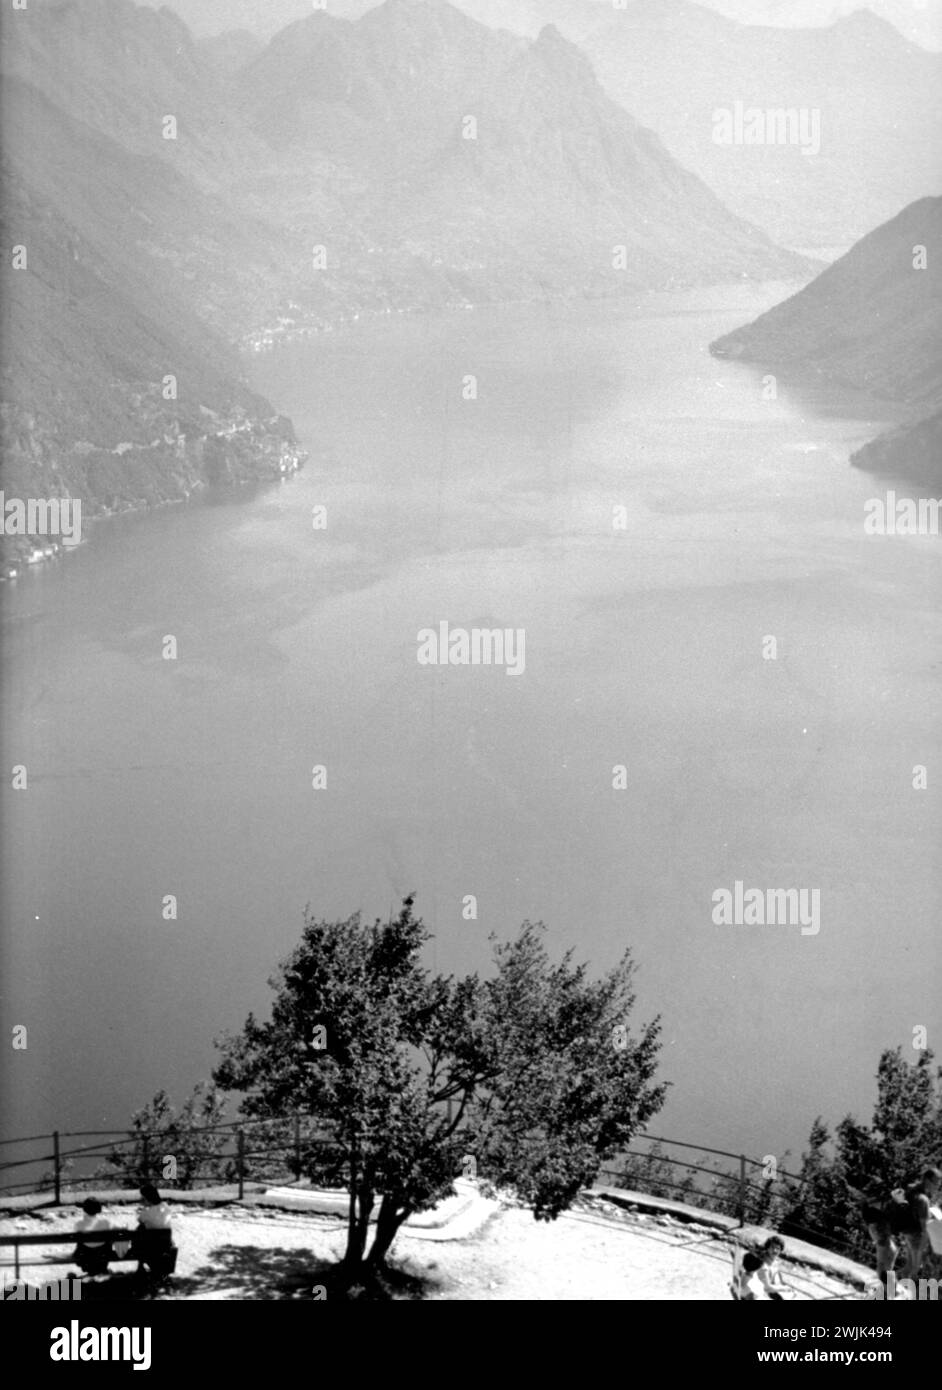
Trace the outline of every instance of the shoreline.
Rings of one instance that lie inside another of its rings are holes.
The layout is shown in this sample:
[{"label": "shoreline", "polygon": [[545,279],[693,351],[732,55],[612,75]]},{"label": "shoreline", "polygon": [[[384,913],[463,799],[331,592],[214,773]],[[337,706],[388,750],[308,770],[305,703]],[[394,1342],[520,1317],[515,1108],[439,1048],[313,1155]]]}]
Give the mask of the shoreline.
[{"label": "shoreline", "polygon": [[[184,504],[215,487],[222,486],[239,487],[287,479],[302,471],[310,455],[296,439],[292,442],[282,439],[277,465],[272,464],[267,477],[260,473],[256,476],[234,477],[223,479],[198,476],[178,495],[151,500],[144,499],[110,507],[102,505],[82,518],[88,531],[70,546],[42,534],[0,535],[0,583],[16,583],[28,573],[37,570],[50,560],[61,559],[64,553],[77,550],[89,544],[95,526],[121,517],[139,515],[166,507]],[[198,444],[203,445],[216,435],[203,437]],[[224,432],[223,437],[231,437],[231,432]]]}]

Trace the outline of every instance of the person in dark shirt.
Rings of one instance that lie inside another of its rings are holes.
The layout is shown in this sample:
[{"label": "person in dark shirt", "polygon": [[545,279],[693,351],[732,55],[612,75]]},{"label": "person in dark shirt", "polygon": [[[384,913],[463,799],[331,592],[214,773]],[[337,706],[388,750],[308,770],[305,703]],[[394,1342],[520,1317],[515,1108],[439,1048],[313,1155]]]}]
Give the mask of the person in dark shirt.
[{"label": "person in dark shirt", "polygon": [[164,1281],[172,1274],[176,1261],[176,1248],[173,1244],[170,1211],[153,1184],[145,1184],[140,1187],[142,1204],[138,1212],[139,1221],[132,1246],[131,1254],[139,1260],[137,1275],[149,1274],[153,1280]]},{"label": "person in dark shirt", "polygon": [[905,1252],[900,1277],[916,1280],[928,1245],[927,1226],[932,1213],[933,1202],[942,1186],[942,1171],[931,1165],[925,1169],[919,1181],[895,1192],[889,1201],[851,1187],[850,1192],[860,1203],[861,1216],[875,1245],[877,1279],[886,1286],[888,1273],[893,1272],[901,1247]]},{"label": "person in dark shirt", "polygon": [[942,1186],[942,1171],[932,1165],[924,1171],[919,1181],[905,1190],[909,1219],[898,1230],[903,1242],[904,1256],[900,1277],[916,1281],[928,1247],[927,1226],[932,1214],[932,1206]]}]

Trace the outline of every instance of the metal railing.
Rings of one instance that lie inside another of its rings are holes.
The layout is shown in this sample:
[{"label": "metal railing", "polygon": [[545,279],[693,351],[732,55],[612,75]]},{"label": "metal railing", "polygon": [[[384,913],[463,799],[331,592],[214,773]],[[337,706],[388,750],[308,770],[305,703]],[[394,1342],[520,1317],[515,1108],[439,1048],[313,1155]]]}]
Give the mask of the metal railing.
[{"label": "metal railing", "polygon": [[[160,1173],[160,1168],[172,1154],[165,1152],[173,1146],[173,1137],[165,1131],[103,1130],[81,1131],[54,1131],[42,1135],[0,1140],[0,1146],[49,1144],[48,1151],[20,1158],[0,1159],[0,1199],[16,1194],[51,1193],[54,1206],[60,1204],[66,1179],[70,1188],[112,1186],[122,1175],[121,1151],[127,1151],[129,1170],[136,1151],[139,1155],[137,1168],[171,1188],[178,1184],[175,1177]],[[246,1181],[251,1177],[253,1160],[282,1156],[282,1174],[299,1177],[306,1149],[320,1146],[326,1155],[334,1141],[322,1122],[297,1114],[284,1120],[246,1119],[186,1130],[182,1137],[184,1149],[197,1143],[204,1146],[192,1160],[195,1167],[208,1167],[217,1171],[188,1179],[187,1186],[235,1187],[242,1198]],[[94,1157],[114,1170],[110,1173],[99,1170],[82,1174],[70,1171],[78,1158],[87,1166]],[[251,1132],[259,1127],[280,1130],[261,1147],[250,1147]],[[33,1173],[22,1182],[6,1182],[6,1173],[16,1169],[30,1169]],[[93,1138],[100,1142],[74,1147],[65,1146],[63,1140]],[[266,1171],[265,1178],[270,1181],[273,1175]]]},{"label": "metal railing", "polygon": [[[744,1154],[722,1150],[699,1144],[648,1134],[636,1136],[655,1146],[668,1145],[731,1160],[738,1166],[733,1172],[725,1173],[715,1167],[707,1167],[652,1150],[626,1149],[620,1157],[629,1156],[651,1159],[690,1172],[704,1173],[715,1181],[735,1183],[737,1195],[736,1214],[741,1224],[745,1224],[750,1193],[766,1194],[769,1184],[782,1179],[800,1183],[800,1176],[776,1166],[774,1177],[766,1179],[764,1187],[750,1179],[748,1169],[765,1169],[768,1161],[754,1159]],[[645,1177],[649,1182],[666,1186],[680,1192],[689,1190],[686,1184],[669,1182],[662,1178]],[[606,1167],[601,1172],[622,1176],[622,1170]]]},{"label": "metal railing", "polygon": [[[300,1178],[312,1149],[320,1149],[325,1161],[336,1148],[335,1136],[313,1117],[294,1113],[282,1119],[243,1119],[184,1131],[184,1147],[203,1140],[207,1147],[192,1160],[197,1170],[201,1165],[212,1170],[204,1176],[191,1174],[184,1184],[160,1171],[173,1141],[166,1131],[101,1130],[59,1131],[29,1137],[0,1140],[0,1148],[48,1143],[48,1151],[24,1158],[0,1159],[0,1199],[17,1194],[41,1194],[60,1206],[66,1181],[70,1190],[91,1187],[102,1190],[120,1185],[134,1169],[168,1190],[208,1188],[230,1191],[239,1199],[244,1198],[246,1182]],[[750,1211],[771,1195],[780,1179],[799,1184],[800,1176],[776,1166],[774,1177],[756,1180],[755,1169],[766,1170],[767,1162],[744,1154],[651,1134],[639,1134],[636,1139],[654,1148],[629,1147],[618,1155],[616,1162],[637,1157],[670,1169],[670,1178],[661,1173],[637,1173],[609,1164],[599,1174],[660,1197],[675,1194],[705,1208],[726,1206],[741,1226],[746,1224]],[[789,1233],[855,1256],[854,1247],[822,1231],[789,1223]],[[663,1153],[662,1145],[730,1161],[733,1166],[726,1170]],[[87,1166],[95,1157],[107,1165],[113,1156],[120,1156],[110,1171],[72,1172],[76,1160]],[[688,1174],[705,1174],[715,1186],[712,1192],[691,1186]],[[6,1173],[26,1168],[34,1171],[24,1182],[7,1183]],[[69,1148],[63,1141],[93,1139],[100,1142]],[[252,1135],[262,1126],[265,1143],[252,1142]],[[121,1152],[129,1150],[127,1164],[120,1163]],[[685,1175],[686,1180],[675,1180],[675,1170]],[[39,1178],[35,1169],[45,1168]]]},{"label": "metal railing", "polygon": [[[716,1184],[727,1184],[726,1194],[696,1189],[691,1191],[689,1183],[673,1181],[660,1175],[640,1174],[638,1191],[656,1188],[666,1190],[650,1193],[658,1197],[671,1193],[692,1199],[691,1204],[714,1210],[725,1201],[741,1227],[747,1224],[751,1207],[784,1195],[785,1191],[775,1189],[780,1180],[801,1184],[801,1176],[776,1165],[774,1175],[758,1181],[750,1174],[753,1169],[767,1169],[767,1160],[757,1160],[746,1155],[655,1135],[641,1134],[636,1137],[655,1146],[665,1145],[692,1150],[733,1161],[736,1167],[729,1171],[708,1167],[650,1149],[629,1148],[618,1157],[641,1157],[689,1173],[704,1173]],[[788,1217],[787,1233],[818,1247],[824,1246],[857,1261],[861,1255],[860,1250],[852,1244],[818,1228],[805,1226]],[[623,1168],[604,1166],[600,1172],[631,1184],[634,1175]],[[757,1217],[756,1224],[764,1224],[764,1217]]]}]

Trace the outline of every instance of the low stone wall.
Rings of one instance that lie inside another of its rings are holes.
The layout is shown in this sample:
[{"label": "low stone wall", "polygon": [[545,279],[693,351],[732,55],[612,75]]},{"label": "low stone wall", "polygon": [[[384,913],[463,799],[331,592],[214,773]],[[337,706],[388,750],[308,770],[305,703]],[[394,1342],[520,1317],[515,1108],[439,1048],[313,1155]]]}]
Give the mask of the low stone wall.
[{"label": "low stone wall", "polygon": [[[760,1245],[777,1231],[752,1225],[740,1225],[736,1218],[667,1199],[623,1189],[601,1186],[591,1189],[591,1196],[602,1197],[625,1210],[636,1210],[647,1214],[668,1216],[678,1221],[717,1231],[730,1241],[751,1249]],[[785,1258],[791,1262],[820,1270],[824,1273],[843,1280],[862,1290],[874,1281],[872,1270],[846,1257],[792,1237],[782,1237],[785,1245]]]}]

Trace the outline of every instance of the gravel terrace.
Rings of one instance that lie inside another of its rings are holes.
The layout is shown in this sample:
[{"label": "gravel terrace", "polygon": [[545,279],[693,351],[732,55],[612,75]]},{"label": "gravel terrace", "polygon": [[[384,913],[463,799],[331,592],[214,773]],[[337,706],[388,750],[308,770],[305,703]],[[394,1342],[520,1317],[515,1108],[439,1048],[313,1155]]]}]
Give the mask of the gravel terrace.
[{"label": "gravel terrace", "polygon": [[[434,1241],[414,1231],[401,1232],[393,1249],[393,1263],[425,1286],[403,1295],[434,1300],[727,1300],[731,1263],[729,1242],[713,1229],[663,1216],[624,1211],[601,1198],[586,1196],[554,1223],[536,1222],[529,1211],[505,1203],[475,1233],[451,1240],[439,1233]],[[283,1211],[234,1203],[221,1207],[174,1207],[174,1232],[180,1255],[172,1287],[158,1296],[179,1299],[310,1299],[321,1269],[337,1261],[343,1252],[345,1229],[338,1217]],[[856,1300],[862,1296],[849,1285],[816,1269],[783,1262],[783,1272],[799,1298]],[[69,1207],[3,1218],[1,1232],[70,1229],[79,1213]],[[21,1277],[36,1285],[77,1272],[72,1264],[33,1264],[48,1253],[41,1246],[22,1249]],[[118,1265],[113,1274],[96,1282],[101,1297],[134,1297],[129,1265]],[[115,1226],[128,1223],[128,1209],[117,1204],[104,1211]],[[3,1259],[12,1261],[12,1250],[4,1250]],[[63,1247],[48,1252],[61,1258]],[[95,1296],[87,1286],[83,1297]]]}]

